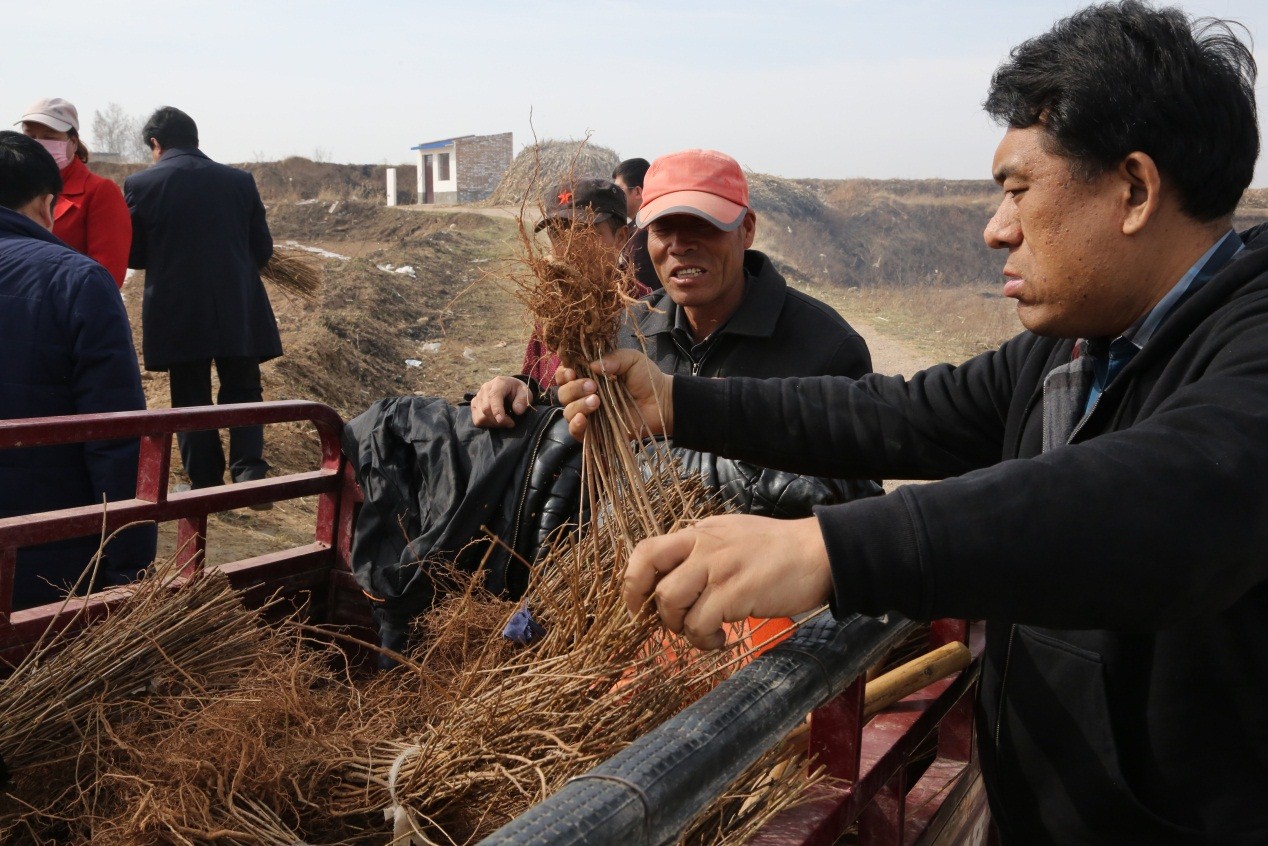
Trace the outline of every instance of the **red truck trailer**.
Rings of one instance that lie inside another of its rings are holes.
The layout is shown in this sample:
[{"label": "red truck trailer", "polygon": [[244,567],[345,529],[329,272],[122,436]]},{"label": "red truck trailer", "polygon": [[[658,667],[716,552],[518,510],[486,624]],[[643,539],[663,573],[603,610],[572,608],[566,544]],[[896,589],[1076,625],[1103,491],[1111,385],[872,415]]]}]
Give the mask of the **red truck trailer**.
[{"label": "red truck trailer", "polygon": [[[833,621],[825,614],[802,625],[793,636],[748,665],[678,715],[483,841],[490,844],[565,843],[659,844],[673,841],[695,812],[719,795],[741,770],[809,718],[808,742],[815,761],[834,779],[817,787],[810,801],[779,816],[749,842],[758,846],[972,844],[989,842],[989,815],[974,756],[972,710],[981,644],[979,628],[958,620],[939,620],[929,627],[929,648],[961,641],[974,656],[967,668],[935,682],[870,717],[864,709],[867,670],[895,644],[911,638],[915,623],[896,617]],[[218,565],[251,605],[284,596],[317,624],[348,627],[371,641],[369,607],[351,575],[349,554],[354,516],[362,495],[340,450],[341,419],[333,409],[315,402],[286,402],[0,421],[0,450],[124,437],[141,439],[136,497],[131,500],[0,519],[0,654],[10,666],[25,657],[49,626],[82,626],[118,599],[117,591],[19,611],[11,610],[16,549],[24,546],[110,531],[139,520],[177,523],[177,546],[187,576],[205,565],[208,514],[313,495],[319,498],[311,543]],[[320,439],[320,460],[316,469],[226,487],[169,493],[172,438],[177,432],[296,422],[311,423]]]}]

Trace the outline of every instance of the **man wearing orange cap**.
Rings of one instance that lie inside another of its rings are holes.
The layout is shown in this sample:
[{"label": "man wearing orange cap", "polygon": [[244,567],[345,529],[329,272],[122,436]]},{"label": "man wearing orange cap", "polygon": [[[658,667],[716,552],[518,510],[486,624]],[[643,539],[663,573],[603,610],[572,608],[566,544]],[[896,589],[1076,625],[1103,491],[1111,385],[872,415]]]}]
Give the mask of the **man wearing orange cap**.
[{"label": "man wearing orange cap", "polygon": [[750,207],[747,181],[737,161],[720,151],[687,150],[658,158],[647,172],[636,224],[648,231],[648,250],[663,286],[625,328],[617,346],[637,349],[639,335],[646,339],[648,356],[667,372],[714,376],[739,375],[759,378],[785,376],[840,375],[858,378],[871,371],[870,355],[863,339],[828,305],[790,288],[765,254],[752,250],[758,219]]},{"label": "man wearing orange cap", "polygon": [[[750,207],[747,181],[738,162],[718,151],[692,149],[666,155],[654,161],[645,176],[637,226],[648,230],[648,250],[662,285],[629,315],[618,337],[617,347],[639,350],[644,342],[648,356],[665,372],[709,376],[739,375],[758,378],[834,375],[858,378],[871,371],[870,353],[863,339],[830,306],[789,287],[765,254],[752,250],[758,218]],[[502,392],[482,390],[472,404],[472,414],[478,425],[510,428],[535,399],[528,385],[507,379]]]}]

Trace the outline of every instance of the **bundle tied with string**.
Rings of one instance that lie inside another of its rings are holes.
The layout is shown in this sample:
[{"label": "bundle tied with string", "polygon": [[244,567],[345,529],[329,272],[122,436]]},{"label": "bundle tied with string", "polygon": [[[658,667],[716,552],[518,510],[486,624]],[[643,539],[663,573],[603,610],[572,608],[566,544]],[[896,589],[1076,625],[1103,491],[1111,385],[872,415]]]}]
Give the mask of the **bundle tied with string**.
[{"label": "bundle tied with string", "polygon": [[[84,612],[64,605],[66,618],[53,621],[30,653],[0,681],[0,706],[6,718],[0,723],[0,751],[11,778],[0,801],[0,838],[5,842],[41,842],[33,820],[78,812],[79,803],[98,801],[103,803],[98,765],[112,758],[109,728],[134,718],[139,702],[152,697],[182,699],[194,691],[211,699],[232,689],[258,659],[268,640],[258,611],[247,610],[222,573],[209,570],[188,581],[177,578],[184,562],[178,555],[156,563],[136,586],[114,590],[116,605],[79,636],[71,636]],[[92,575],[101,551],[83,578]]]}]

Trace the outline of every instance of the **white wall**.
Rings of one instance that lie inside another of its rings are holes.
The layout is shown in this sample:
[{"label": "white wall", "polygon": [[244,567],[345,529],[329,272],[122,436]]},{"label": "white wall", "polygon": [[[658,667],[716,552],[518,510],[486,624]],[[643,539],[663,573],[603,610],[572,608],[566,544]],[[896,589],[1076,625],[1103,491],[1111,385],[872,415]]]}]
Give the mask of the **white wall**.
[{"label": "white wall", "polygon": [[[438,194],[457,191],[457,166],[454,144],[449,146],[426,150],[427,154],[431,155],[433,164],[434,192]],[[449,160],[449,180],[440,180],[439,159],[441,154],[448,154]]]}]

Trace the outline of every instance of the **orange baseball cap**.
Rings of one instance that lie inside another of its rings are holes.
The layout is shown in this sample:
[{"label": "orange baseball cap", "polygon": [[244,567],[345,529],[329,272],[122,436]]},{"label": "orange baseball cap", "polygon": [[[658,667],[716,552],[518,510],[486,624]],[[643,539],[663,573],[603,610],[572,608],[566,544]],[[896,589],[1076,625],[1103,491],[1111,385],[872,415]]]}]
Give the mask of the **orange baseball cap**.
[{"label": "orange baseball cap", "polygon": [[636,225],[642,229],[658,218],[672,214],[689,214],[702,218],[723,231],[733,231],[741,225],[749,208],[748,182],[738,162],[726,154],[714,150],[691,149],[665,155],[655,160],[646,173],[643,184],[643,203],[636,216]]}]

